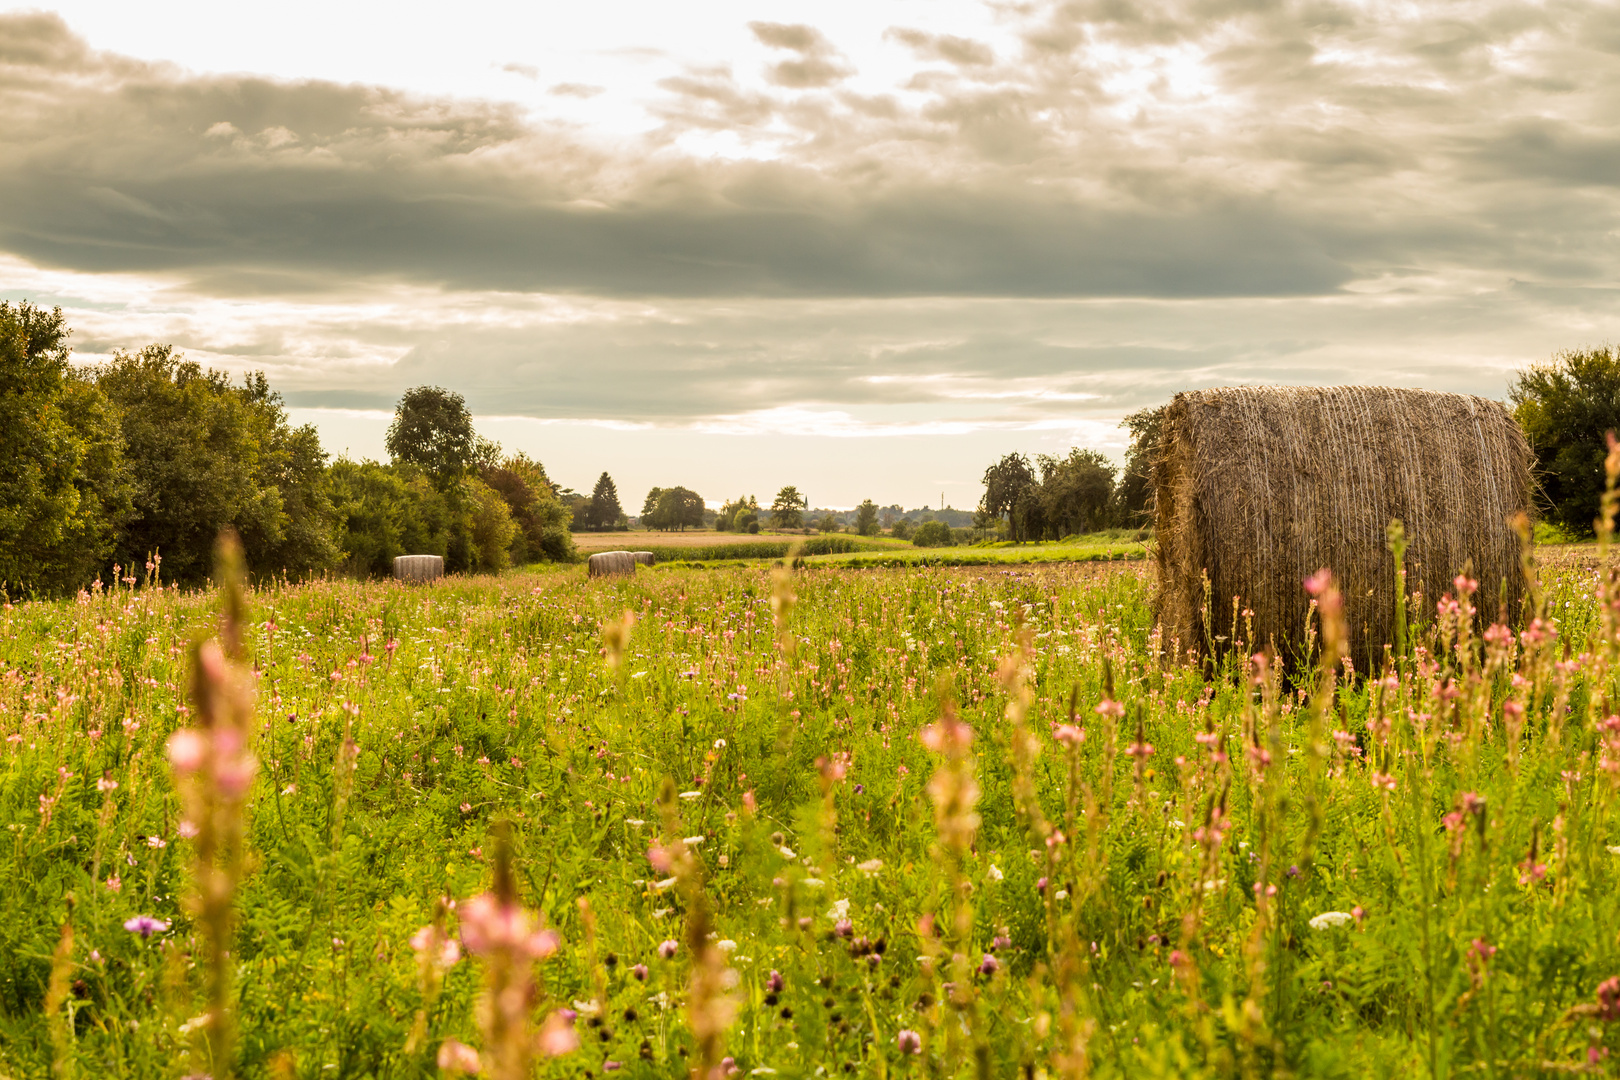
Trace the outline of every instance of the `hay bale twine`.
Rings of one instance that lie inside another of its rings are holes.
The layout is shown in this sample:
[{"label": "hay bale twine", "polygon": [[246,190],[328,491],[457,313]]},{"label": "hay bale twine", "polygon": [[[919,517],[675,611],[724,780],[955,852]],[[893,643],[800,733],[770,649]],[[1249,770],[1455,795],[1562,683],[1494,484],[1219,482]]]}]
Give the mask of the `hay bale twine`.
[{"label": "hay bale twine", "polygon": [[588,560],[588,577],[593,578],[606,576],[634,574],[635,560],[631,552],[625,551],[611,551],[592,554]]},{"label": "hay bale twine", "polygon": [[443,575],[443,557],[436,555],[408,555],[396,557],[393,561],[393,575],[396,580],[411,582],[428,582],[440,579]]},{"label": "hay bale twine", "polygon": [[644,551],[637,551],[631,553],[636,564],[641,565],[651,566],[655,565],[656,560],[654,552]]},{"label": "hay bale twine", "polygon": [[[1379,668],[1384,644],[1394,642],[1395,567],[1385,531],[1392,520],[1402,521],[1407,538],[1408,592],[1420,592],[1424,617],[1432,620],[1435,600],[1452,589],[1452,579],[1468,563],[1481,586],[1475,602],[1482,619],[1496,619],[1504,581],[1510,618],[1517,615],[1523,588],[1517,537],[1507,522],[1517,512],[1531,510],[1531,451],[1516,424],[1501,403],[1473,396],[1381,387],[1244,388],[1181,392],[1167,408],[1154,478],[1160,588],[1157,613],[1165,644],[1203,656],[1218,654],[1239,638],[1251,649],[1271,646],[1287,661],[1302,654],[1309,611],[1303,580],[1324,566],[1334,571],[1344,597],[1351,659],[1360,673]],[[1204,621],[1206,573],[1212,610],[1208,633]],[[1252,611],[1252,638],[1245,630],[1242,610]],[[1233,598],[1240,612],[1234,627]]]}]

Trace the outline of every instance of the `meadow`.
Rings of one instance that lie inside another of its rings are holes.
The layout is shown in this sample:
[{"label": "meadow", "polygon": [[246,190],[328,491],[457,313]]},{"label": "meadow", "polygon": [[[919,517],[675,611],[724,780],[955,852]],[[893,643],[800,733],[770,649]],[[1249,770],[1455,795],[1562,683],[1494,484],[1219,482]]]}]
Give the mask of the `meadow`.
[{"label": "meadow", "polygon": [[[1404,647],[1370,678],[1347,663],[1285,673],[1239,647],[1218,664],[1188,662],[1154,632],[1149,564],[1119,561],[873,571],[825,566],[656,566],[628,579],[588,582],[579,567],[447,580],[430,588],[342,581],[186,593],[130,578],[68,602],[7,604],[0,613],[0,814],[9,840],[0,881],[0,1076],[413,1077],[479,1071],[491,1076],[1442,1076],[1613,1075],[1620,1042],[1620,720],[1614,716],[1620,594],[1589,547],[1545,558],[1537,617],[1521,628],[1474,628],[1468,580],[1450,597],[1414,605]],[[1323,650],[1341,633],[1332,583],[1316,579]]]}]

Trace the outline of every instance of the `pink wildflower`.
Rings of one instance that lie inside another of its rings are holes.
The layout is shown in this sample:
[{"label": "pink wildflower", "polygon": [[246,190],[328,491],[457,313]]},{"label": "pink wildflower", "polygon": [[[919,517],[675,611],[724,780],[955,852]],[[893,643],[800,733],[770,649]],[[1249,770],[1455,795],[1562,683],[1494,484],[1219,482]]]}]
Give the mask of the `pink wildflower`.
[{"label": "pink wildflower", "polygon": [[474,1075],[479,1072],[481,1067],[478,1052],[473,1048],[454,1039],[447,1039],[440,1046],[437,1056],[438,1067],[445,1072]]},{"label": "pink wildflower", "polygon": [[543,1023],[538,1038],[540,1052],[549,1057],[560,1057],[571,1053],[579,1047],[580,1042],[578,1034],[573,1024],[573,1016],[569,1010],[558,1010],[551,1013]]}]

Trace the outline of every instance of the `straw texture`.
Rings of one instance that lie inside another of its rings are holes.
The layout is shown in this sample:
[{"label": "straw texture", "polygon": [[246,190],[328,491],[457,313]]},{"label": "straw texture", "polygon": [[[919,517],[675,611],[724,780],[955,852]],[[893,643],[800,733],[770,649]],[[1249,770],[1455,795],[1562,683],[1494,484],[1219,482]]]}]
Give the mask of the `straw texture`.
[{"label": "straw texture", "polygon": [[443,557],[435,555],[409,555],[396,557],[393,562],[393,575],[395,579],[410,582],[428,582],[437,580],[443,576]]},{"label": "straw texture", "polygon": [[[1345,599],[1351,660],[1364,673],[1379,666],[1384,645],[1394,641],[1395,566],[1385,538],[1388,523],[1399,519],[1406,529],[1408,585],[1428,615],[1466,563],[1481,584],[1476,604],[1484,618],[1496,618],[1505,582],[1508,616],[1516,618],[1523,586],[1517,537],[1507,522],[1514,513],[1531,509],[1531,450],[1503,405],[1480,397],[1379,387],[1245,388],[1181,392],[1167,409],[1155,477],[1160,622],[1165,646],[1205,656],[1222,652],[1236,639],[1291,660],[1302,652],[1310,607],[1302,581],[1323,566],[1334,571]],[[1205,632],[1205,574],[1209,580],[1210,630]]]}]

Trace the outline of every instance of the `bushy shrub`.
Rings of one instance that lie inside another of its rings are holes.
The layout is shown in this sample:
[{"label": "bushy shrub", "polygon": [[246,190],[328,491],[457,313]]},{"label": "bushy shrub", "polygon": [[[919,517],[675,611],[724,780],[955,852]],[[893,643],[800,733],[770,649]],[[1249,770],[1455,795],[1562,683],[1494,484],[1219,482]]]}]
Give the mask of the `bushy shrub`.
[{"label": "bushy shrub", "polygon": [[579,554],[573,541],[571,532],[566,525],[559,524],[547,528],[541,533],[537,547],[538,553],[547,561],[561,563],[570,563],[579,561]]},{"label": "bushy shrub", "polygon": [[[550,551],[567,552],[562,561],[573,561],[576,556],[572,540],[567,534],[573,511],[559,500],[542,465],[519,452],[482,471],[482,479],[500,494],[507,505],[516,527],[510,549],[511,562],[520,565],[538,560],[559,561]],[[555,534],[560,529],[567,543],[559,542]]]},{"label": "bushy shrub", "polygon": [[448,556],[450,509],[445,497],[420,470],[396,468],[368,460],[357,463],[342,457],[329,468],[330,489],[337,516],[337,542],[343,555],[340,569],[355,576],[385,576],[391,573],[393,558],[404,554],[429,554]]},{"label": "bushy shrub", "polygon": [[891,530],[892,534],[895,539],[904,540],[910,539],[912,535],[914,527],[910,520],[905,518],[900,518],[894,522]]},{"label": "bushy shrub", "polygon": [[511,548],[518,531],[506,502],[498,492],[478,479],[469,479],[462,485],[462,496],[465,502],[464,522],[469,536],[469,556],[467,569],[482,572],[497,572],[510,566]]},{"label": "bushy shrub", "polygon": [[938,521],[927,521],[918,526],[911,539],[915,546],[925,548],[951,546],[955,541],[951,529],[945,523]]}]

